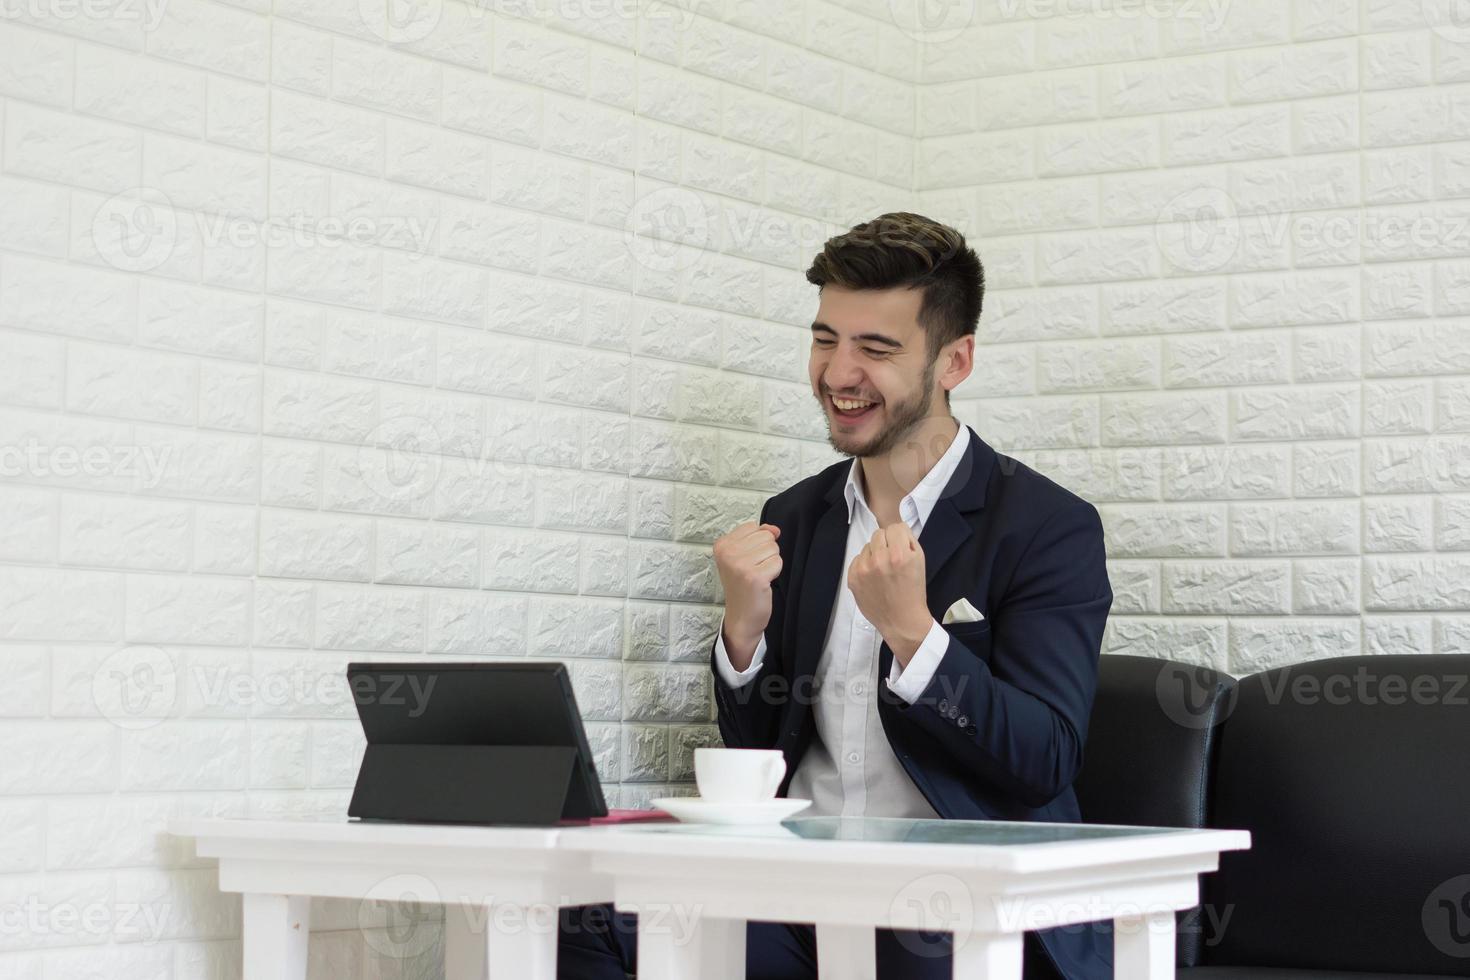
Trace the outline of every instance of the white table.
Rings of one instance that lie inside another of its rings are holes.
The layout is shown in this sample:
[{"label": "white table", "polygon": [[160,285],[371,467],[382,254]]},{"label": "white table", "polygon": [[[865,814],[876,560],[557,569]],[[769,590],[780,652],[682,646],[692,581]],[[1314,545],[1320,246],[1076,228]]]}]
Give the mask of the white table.
[{"label": "white table", "polygon": [[171,825],[171,832],[196,838],[198,854],[219,859],[220,889],[244,894],[244,980],[305,980],[309,896],[394,900],[406,898],[445,905],[445,963],[447,979],[554,980],[558,907],[603,902],[639,914],[639,980],[738,980],[743,977],[746,919],[815,923],[822,978],[869,980],[874,976],[873,930],[878,927],[953,931],[956,979],[1020,980],[1023,931],[1107,918],[1115,921],[1115,976],[1123,980],[1163,980],[1174,976],[1174,911],[1198,904],[1198,874],[1216,870],[1220,851],[1249,847],[1245,831],[1120,828],[1085,825],[863,818],[796,818],[778,826],[747,828],[651,823],[569,828],[457,827],[336,822],[190,820]]},{"label": "white table", "polygon": [[305,980],[310,896],[393,902],[407,900],[444,907],[444,973],[449,980],[479,980],[486,976],[554,980],[559,907],[611,901],[611,882],[590,869],[588,854],[558,848],[557,828],[435,826],[341,821],[275,821],[240,819],[196,819],[171,824],[171,833],[195,838],[199,856],[218,858],[221,891],[243,893],[243,980]]},{"label": "white table", "polygon": [[746,919],[816,924],[819,967],[824,980],[870,980],[875,974],[873,947],[876,926],[954,932],[953,976],[958,980],[1021,980],[1023,931],[1107,918],[1115,922],[1115,976],[1121,980],[1162,980],[1174,977],[1175,912],[1198,904],[1198,874],[1216,870],[1220,851],[1249,847],[1248,831],[1177,830],[1054,824],[869,818],[796,818],[776,827],[745,828],[657,824],[582,829],[565,834],[560,847],[589,855],[592,869],[613,881],[615,907],[639,913],[638,968],[639,980],[740,980],[743,976]]}]

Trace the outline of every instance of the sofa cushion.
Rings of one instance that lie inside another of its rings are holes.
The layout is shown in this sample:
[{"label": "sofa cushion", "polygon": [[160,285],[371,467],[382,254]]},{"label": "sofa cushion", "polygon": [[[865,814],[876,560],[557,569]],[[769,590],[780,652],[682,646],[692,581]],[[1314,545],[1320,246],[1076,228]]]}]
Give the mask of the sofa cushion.
[{"label": "sofa cushion", "polygon": [[1250,850],[1222,854],[1218,873],[1205,876],[1205,897],[1219,932],[1204,943],[1203,965],[1262,966],[1329,971],[1301,976],[1388,975],[1470,977],[1470,768],[1470,655],[1407,655],[1334,658],[1301,663],[1244,678],[1236,686],[1232,709],[1220,729],[1212,790],[1211,826],[1248,829],[1253,836]]},{"label": "sofa cushion", "polygon": [[1176,974],[1179,980],[1457,980],[1457,978],[1439,975],[1392,973],[1371,973],[1291,969],[1282,969],[1267,967],[1214,966],[1179,969]]},{"label": "sofa cushion", "polygon": [[[1104,655],[1100,661],[1098,687],[1090,720],[1082,770],[1074,785],[1084,822],[1176,827],[1204,827],[1207,809],[1207,776],[1217,721],[1223,716],[1233,682],[1229,676],[1216,671],[1163,660],[1125,655]],[[1178,964],[1197,964],[1201,936],[1208,936],[1208,922],[1191,909],[1178,917]]]}]

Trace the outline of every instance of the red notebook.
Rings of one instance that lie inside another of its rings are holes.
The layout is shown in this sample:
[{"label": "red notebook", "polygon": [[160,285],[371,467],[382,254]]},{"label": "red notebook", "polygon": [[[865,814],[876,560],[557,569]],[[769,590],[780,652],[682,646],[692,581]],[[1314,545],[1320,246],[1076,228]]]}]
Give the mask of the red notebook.
[{"label": "red notebook", "polygon": [[672,816],[665,811],[656,809],[647,810],[624,808],[609,808],[607,816],[595,817],[583,820],[559,820],[560,825],[575,825],[588,824],[592,825],[650,821],[673,820]]}]

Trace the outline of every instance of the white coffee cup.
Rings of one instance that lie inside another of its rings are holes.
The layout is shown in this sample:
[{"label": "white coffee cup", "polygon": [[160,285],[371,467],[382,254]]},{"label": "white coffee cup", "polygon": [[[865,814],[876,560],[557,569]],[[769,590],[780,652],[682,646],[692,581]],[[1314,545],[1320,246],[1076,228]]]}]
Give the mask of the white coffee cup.
[{"label": "white coffee cup", "polygon": [[696,781],[701,799],[721,803],[755,803],[773,799],[787,770],[783,753],[776,750],[706,747],[695,749],[694,757]]}]

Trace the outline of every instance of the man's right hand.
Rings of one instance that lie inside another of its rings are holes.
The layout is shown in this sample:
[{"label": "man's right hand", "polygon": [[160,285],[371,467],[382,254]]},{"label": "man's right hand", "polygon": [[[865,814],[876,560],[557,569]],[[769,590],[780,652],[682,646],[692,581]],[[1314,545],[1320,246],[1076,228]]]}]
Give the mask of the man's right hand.
[{"label": "man's right hand", "polygon": [[723,641],[732,666],[738,671],[747,670],[772,614],[772,583],[782,570],[782,563],[777,542],[781,530],[776,525],[747,522],[736,527],[715,541],[713,548],[717,569],[725,594]]}]

